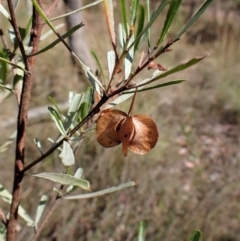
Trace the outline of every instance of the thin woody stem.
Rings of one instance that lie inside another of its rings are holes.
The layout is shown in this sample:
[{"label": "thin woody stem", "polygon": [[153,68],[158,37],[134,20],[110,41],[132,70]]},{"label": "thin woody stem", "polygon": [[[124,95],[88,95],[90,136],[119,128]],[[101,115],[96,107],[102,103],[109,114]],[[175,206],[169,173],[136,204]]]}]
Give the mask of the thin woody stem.
[{"label": "thin woody stem", "polygon": [[[15,161],[14,176],[12,196],[12,200],[10,208],[10,215],[9,219],[7,223],[7,241],[14,241],[16,234],[16,226],[18,215],[18,209],[21,197],[22,181],[23,175],[21,172],[24,167],[25,147],[25,141],[27,124],[29,104],[34,71],[36,58],[34,57],[27,59],[20,34],[18,28],[17,21],[15,15],[14,8],[11,0],[8,0],[9,11],[11,18],[11,23],[15,32],[16,36],[23,59],[25,65],[25,69],[30,73],[24,74],[22,90],[20,96],[19,109],[17,123],[17,135],[16,142]],[[32,28],[32,33],[30,38],[30,42],[29,46],[33,48],[33,53],[37,51],[40,38],[40,34],[42,29],[41,19],[36,11],[34,9],[33,13]],[[41,0],[38,0],[39,4],[41,4]]]}]

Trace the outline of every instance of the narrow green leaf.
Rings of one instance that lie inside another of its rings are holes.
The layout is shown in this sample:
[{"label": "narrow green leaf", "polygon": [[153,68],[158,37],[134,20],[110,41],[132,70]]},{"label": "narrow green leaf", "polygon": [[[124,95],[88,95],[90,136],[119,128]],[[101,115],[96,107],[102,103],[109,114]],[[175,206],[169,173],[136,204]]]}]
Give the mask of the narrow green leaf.
[{"label": "narrow green leaf", "polygon": [[164,24],[160,37],[157,42],[157,46],[162,43],[166,36],[173,21],[181,4],[182,0],[172,0],[170,6],[168,10]]},{"label": "narrow green leaf", "polygon": [[135,92],[133,93],[134,92],[130,93],[123,94],[117,98],[113,101],[108,104],[109,105],[104,106],[103,110],[104,109],[107,109],[112,108],[126,100],[132,96]]},{"label": "narrow green leaf", "polygon": [[[18,213],[21,217],[22,218],[26,221],[28,226],[35,226],[35,222],[32,219],[23,208],[21,205],[20,205],[18,209]],[[11,204],[12,200],[12,196],[8,190],[6,189],[0,184],[0,198],[5,202],[9,204]]]},{"label": "narrow green leaf", "polygon": [[131,17],[130,22],[131,26],[133,26],[134,28],[136,19],[139,3],[139,0],[132,0],[131,2],[130,15]]},{"label": "narrow green leaf", "polygon": [[51,23],[50,21],[41,8],[38,4],[36,0],[31,0],[34,6],[40,15],[47,24],[52,30],[54,33],[58,35],[54,27]]},{"label": "narrow green leaf", "polygon": [[118,186],[109,188],[99,191],[86,194],[75,195],[71,196],[66,196],[62,198],[66,200],[82,199],[91,198],[107,194],[121,190],[121,189],[137,185],[134,183],[136,182],[127,182],[129,183],[125,183]]},{"label": "narrow green leaf", "polygon": [[41,198],[39,203],[37,209],[35,220],[35,227],[37,230],[38,224],[41,218],[46,205],[48,199],[47,195],[43,195]]},{"label": "narrow green leaf", "polygon": [[[37,52],[33,54],[29,54],[29,56],[34,56],[42,53],[47,51],[47,50],[51,49],[60,42],[62,41],[59,38],[57,39],[47,46]],[[80,28],[84,26],[83,23],[81,23],[77,25],[72,28],[60,37],[62,37],[64,39],[68,37],[73,33],[79,29]]]},{"label": "narrow green leaf", "polygon": [[76,178],[67,174],[57,173],[40,173],[36,174],[28,174],[37,177],[46,179],[54,182],[59,183],[63,185],[77,186],[80,187],[85,190],[90,190],[90,185],[88,181],[83,179]]},{"label": "narrow green leaf", "polygon": [[[83,169],[82,168],[78,168],[74,175],[75,178],[81,179],[83,173]],[[69,186],[66,191],[68,193],[72,192],[74,190],[74,186]]]},{"label": "narrow green leaf", "polygon": [[55,100],[50,96],[48,96],[48,98],[54,106],[59,114],[62,114],[61,110],[59,108]]},{"label": "narrow green leaf", "polygon": [[4,85],[0,84],[0,88],[1,86],[2,88],[11,92],[13,92],[12,86],[10,85]]},{"label": "narrow green leaf", "polygon": [[75,159],[73,151],[69,143],[65,141],[63,143],[63,149],[59,156],[62,160],[63,165],[67,167],[71,166],[75,164]]},{"label": "narrow green leaf", "polygon": [[[152,15],[150,20],[142,31],[136,38],[133,44],[132,45],[134,45],[136,41],[138,41],[148,30],[159,15],[163,10],[167,4],[168,2],[168,0],[162,0],[161,4],[159,6],[154,12]],[[129,47],[132,47],[131,44]]]},{"label": "narrow green leaf", "polygon": [[[181,79],[183,80],[179,80],[171,81],[160,84],[148,87],[142,88],[143,89],[139,88],[137,91],[137,92],[141,92],[146,91],[153,89],[160,88],[172,85],[178,84],[184,81],[187,81],[185,80]],[[134,91],[128,91],[122,93],[124,94],[135,93],[135,89]]]},{"label": "narrow green leaf", "polygon": [[59,16],[54,18],[50,20],[51,22],[57,20],[61,18],[63,18],[76,13],[88,8],[96,5],[104,1],[102,0],[98,0],[96,1],[91,3],[87,5],[85,5],[85,6],[75,10]]},{"label": "narrow green leaf", "polygon": [[[131,70],[133,61],[134,51],[134,47],[130,48],[124,60],[125,74],[125,79],[126,81],[131,73]],[[128,45],[131,45],[134,41],[134,36],[133,34],[129,40]]]},{"label": "narrow green leaf", "polygon": [[36,138],[33,139],[33,140],[38,149],[41,154],[42,156],[43,154],[42,147],[40,141]]},{"label": "narrow green leaf", "polygon": [[11,18],[7,10],[5,9],[1,3],[0,4],[0,11],[6,18],[10,20]]},{"label": "narrow green leaf", "polygon": [[175,39],[179,39],[182,35],[184,33],[190,28],[193,24],[203,13],[210,5],[215,0],[207,0],[194,15],[187,23],[186,25],[180,32],[176,37]]},{"label": "narrow green leaf", "polygon": [[22,67],[13,63],[8,60],[4,58],[0,57],[0,61],[4,62],[13,66],[17,68],[22,70],[27,73],[27,70],[26,70]]},{"label": "narrow green leaf", "polygon": [[69,141],[79,141],[83,139],[84,137],[84,135],[80,135],[82,136],[73,136],[69,138]]},{"label": "narrow green leaf", "polygon": [[69,108],[68,113],[63,123],[65,131],[67,132],[69,129],[74,123],[78,115],[78,111],[82,102],[84,94],[83,96],[82,92],[81,94],[74,94],[74,95],[70,103],[70,107]]},{"label": "narrow green leaf", "polygon": [[92,56],[93,56],[100,71],[103,81],[103,82],[106,87],[106,82],[105,77],[101,64],[97,55],[95,51],[93,50],[91,50]]},{"label": "narrow green leaf", "polygon": [[79,114],[80,120],[81,120],[86,117],[89,112],[92,105],[93,96],[94,92],[93,94],[93,88],[89,87],[88,87],[86,92],[85,92],[83,100],[81,104]]},{"label": "narrow green leaf", "polygon": [[[140,82],[137,86],[139,87],[143,86],[147,84],[149,84],[159,79],[161,79],[167,76],[177,72],[181,71],[194,65],[199,62],[207,56],[202,56],[204,57],[197,57],[192,59],[185,63],[177,65],[177,66],[169,70],[159,74],[159,75],[152,77],[154,78],[146,79]],[[136,85],[135,87],[132,88],[136,88]]]},{"label": "narrow green leaf", "polygon": [[195,230],[191,238],[190,237],[190,241],[200,241],[201,236],[202,234],[200,230]]},{"label": "narrow green leaf", "polygon": [[126,40],[126,35],[124,31],[123,26],[120,22],[118,26],[119,40],[120,46],[122,50],[123,50]]},{"label": "narrow green leaf", "polygon": [[8,150],[9,145],[13,143],[13,142],[16,138],[17,134],[17,131],[14,131],[13,133],[8,139],[5,143],[0,146],[0,153],[5,152],[7,150]]},{"label": "narrow green leaf", "polygon": [[92,72],[90,68],[83,63],[79,58],[78,60],[82,67],[86,75],[93,87],[101,97],[105,91],[105,90],[102,84],[98,79]]},{"label": "narrow green leaf", "polygon": [[[144,9],[143,5],[140,4],[139,6],[138,17],[137,32],[136,30],[135,38],[139,36],[143,29],[145,17]],[[134,51],[135,53],[138,48],[138,47],[140,40],[139,38],[136,42],[135,40],[134,47]]]},{"label": "narrow green leaf", "polygon": [[[5,83],[7,76],[8,69],[7,67],[7,63],[3,61],[0,61],[0,83]],[[7,59],[7,55],[5,51],[1,51],[3,52],[0,52],[0,57],[4,59]]]},{"label": "narrow green leaf", "polygon": [[[51,29],[45,33],[42,35],[41,34],[40,41],[42,41],[46,39],[54,33]],[[64,27],[66,25],[63,23],[61,23],[59,24],[55,26],[54,25],[55,30],[58,30]]]},{"label": "narrow green leaf", "polygon": [[145,222],[141,221],[139,225],[138,232],[138,241],[145,241],[146,226]]},{"label": "narrow green leaf", "polygon": [[121,11],[122,17],[122,21],[126,36],[128,36],[127,21],[126,6],[126,0],[120,0],[121,4]]},{"label": "narrow green leaf", "polygon": [[[147,16],[147,20],[149,23],[151,18],[150,15],[150,1],[148,0],[146,0],[146,10]],[[147,31],[148,41],[148,46],[149,50],[151,47],[151,43],[150,45],[151,41],[150,43],[151,39],[151,38],[150,34],[151,36],[150,30],[150,26]]]},{"label": "narrow green leaf", "polygon": [[66,131],[65,131],[63,123],[61,119],[61,118],[56,110],[52,107],[48,107],[48,109],[50,113],[51,118],[53,119],[56,125],[56,126],[62,135],[64,136],[66,135]]}]

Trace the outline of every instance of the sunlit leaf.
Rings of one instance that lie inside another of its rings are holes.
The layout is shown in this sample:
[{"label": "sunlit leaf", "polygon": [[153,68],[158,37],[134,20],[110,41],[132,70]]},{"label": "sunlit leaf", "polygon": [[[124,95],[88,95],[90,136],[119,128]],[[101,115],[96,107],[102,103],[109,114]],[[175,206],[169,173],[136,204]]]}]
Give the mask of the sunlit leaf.
[{"label": "sunlit leaf", "polygon": [[48,109],[50,113],[51,118],[53,119],[56,125],[56,126],[62,135],[65,136],[66,134],[66,132],[64,128],[63,122],[57,111],[52,107],[48,107]]},{"label": "sunlit leaf", "polygon": [[139,0],[133,0],[131,1],[130,16],[131,16],[130,21],[131,26],[134,26],[135,25],[135,21],[136,19],[137,13],[139,2]]},{"label": "sunlit leaf", "polygon": [[[33,54],[28,55],[31,56],[32,56],[40,54],[47,51],[47,50],[51,49],[60,42],[62,41],[58,38],[58,39],[54,41],[50,44],[37,52]],[[81,23],[77,25],[72,28],[63,35],[62,36],[63,40],[64,39],[68,37],[73,33],[79,29],[80,28],[84,26],[83,23]]]},{"label": "sunlit leaf", "polygon": [[168,10],[164,24],[160,37],[157,42],[157,46],[162,43],[166,36],[167,32],[168,32],[171,25],[178,11],[179,7],[181,4],[182,0],[172,0]]},{"label": "sunlit leaf", "polygon": [[113,192],[120,191],[122,189],[133,186],[137,185],[134,183],[136,182],[127,182],[129,183],[125,183],[118,186],[109,188],[99,191],[86,194],[75,195],[71,196],[67,196],[63,197],[64,200],[68,200],[81,199],[91,198],[100,196],[108,194]]},{"label": "sunlit leaf", "polygon": [[[146,79],[140,82],[137,86],[140,87],[153,82],[159,79],[161,79],[167,76],[177,72],[181,71],[194,65],[199,62],[207,56],[202,56],[204,57],[197,57],[192,59],[187,62],[180,64],[173,68],[167,71],[163,72],[152,78],[148,79]],[[135,87],[132,88],[136,88],[136,85]]]},{"label": "sunlit leaf", "polygon": [[[137,32],[136,30],[135,39],[138,35],[139,36],[143,29],[145,17],[144,9],[143,5],[140,4],[139,6],[138,17]],[[137,41],[136,40],[134,46],[134,50],[135,52],[138,48],[138,44],[139,45],[140,40],[139,37]]]},{"label": "sunlit leaf", "polygon": [[42,146],[40,142],[37,138],[34,138],[33,140],[38,149],[41,154],[42,155],[43,155]]},{"label": "sunlit leaf", "polygon": [[127,20],[126,5],[126,0],[120,0],[121,6],[122,21],[126,37],[127,36],[128,36]]},{"label": "sunlit leaf", "polygon": [[197,19],[201,16],[214,0],[207,0],[194,15],[187,23],[185,26],[176,37],[175,39],[176,39],[180,38],[183,34],[184,33],[190,28]]},{"label": "sunlit leaf", "polygon": [[145,222],[141,221],[138,228],[138,241],[145,241],[145,239],[146,227]]},{"label": "sunlit leaf", "polygon": [[67,174],[57,173],[40,173],[36,174],[28,174],[37,177],[46,179],[63,185],[77,186],[82,188],[85,190],[90,190],[90,185],[88,181],[83,179],[76,178]]},{"label": "sunlit leaf", "polygon": [[1,3],[0,4],[0,11],[6,18],[10,20],[11,18],[7,10],[5,9]]},{"label": "sunlit leaf", "polygon": [[[126,81],[131,73],[131,70],[133,61],[134,51],[134,47],[131,47],[126,55],[125,60],[124,58],[125,74],[125,79]],[[129,40],[128,45],[130,46],[134,41],[134,36],[133,34]]]},{"label": "sunlit leaf", "polygon": [[106,18],[107,23],[110,36],[112,44],[115,46],[116,46],[116,39],[114,25],[113,8],[113,4],[112,0],[103,0],[104,4],[104,10]]},{"label": "sunlit leaf", "polygon": [[[77,179],[81,179],[83,173],[83,169],[82,168],[78,168],[74,175],[74,177],[79,178]],[[70,193],[72,190],[73,192],[74,186],[69,186],[66,191],[68,193]]]},{"label": "sunlit leaf", "polygon": [[112,76],[116,60],[116,55],[114,51],[112,50],[110,51],[108,51],[107,54],[108,67],[109,73],[109,81],[112,77]]},{"label": "sunlit leaf", "polygon": [[[168,2],[168,0],[163,0],[156,10],[154,12],[152,15],[150,20],[139,35],[136,38],[132,45],[134,45],[136,41],[138,41],[148,30],[159,15],[163,10],[167,4]],[[132,47],[131,45],[128,47]]]},{"label": "sunlit leaf", "polygon": [[[40,40],[41,41],[45,40],[46,39],[54,33],[51,29],[50,30],[41,35]],[[64,27],[66,25],[63,23],[61,23],[59,24],[54,27],[56,31],[57,30],[58,30]],[[82,24],[83,25],[81,22],[80,26]]]},{"label": "sunlit leaf", "polygon": [[62,160],[63,165],[68,167],[74,165],[75,163],[75,159],[74,154],[72,148],[68,142],[64,141],[63,143],[63,147],[62,151],[59,156]]},{"label": "sunlit leaf", "polygon": [[[150,11],[150,1],[148,0],[146,0],[146,10],[147,20],[149,23],[151,18]],[[147,31],[148,43],[148,47],[150,50],[151,46],[151,41],[150,43],[151,39],[151,35],[150,37],[151,33],[150,32],[151,28],[149,27]],[[153,14],[154,16],[154,13]]]},{"label": "sunlit leaf", "polygon": [[93,97],[93,89],[92,87],[88,87],[84,95],[80,108],[79,114],[80,120],[81,120],[86,117],[89,112],[92,105]]},{"label": "sunlit leaf", "polygon": [[[153,89],[160,88],[172,85],[178,84],[184,81],[187,81],[185,80],[181,79],[183,80],[176,80],[167,82],[152,86],[141,88],[141,87],[137,89],[137,92],[141,92],[146,91]],[[136,92],[134,91],[125,91],[127,92],[123,92],[123,94],[134,93]]]},{"label": "sunlit leaf", "polygon": [[76,13],[82,11],[83,11],[83,10],[96,5],[104,1],[102,0],[98,0],[96,1],[95,1],[80,8],[75,10],[59,16],[54,18],[50,20],[51,22],[57,20],[61,18],[63,18]]},{"label": "sunlit leaf", "polygon": [[37,230],[38,224],[41,218],[46,205],[48,199],[47,195],[43,195],[41,198],[39,203],[37,209],[35,220],[35,227]]},{"label": "sunlit leaf", "polygon": [[65,131],[68,131],[71,126],[75,120],[78,114],[78,111],[82,102],[83,96],[83,94],[74,94],[74,96],[72,100],[71,101],[69,109],[66,117],[63,123]]}]

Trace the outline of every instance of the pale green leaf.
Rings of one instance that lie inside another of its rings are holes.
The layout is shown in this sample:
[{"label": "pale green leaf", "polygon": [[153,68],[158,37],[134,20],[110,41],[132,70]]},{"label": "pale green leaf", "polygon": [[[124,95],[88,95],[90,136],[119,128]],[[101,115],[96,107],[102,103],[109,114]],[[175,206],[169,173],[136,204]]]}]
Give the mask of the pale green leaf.
[{"label": "pale green leaf", "polygon": [[33,140],[38,149],[41,154],[42,155],[43,155],[42,146],[40,141],[36,138],[33,139]]},{"label": "pale green leaf", "polygon": [[130,14],[131,16],[130,23],[133,27],[135,24],[137,13],[138,8],[139,4],[139,0],[132,0],[131,3]]},{"label": "pale green leaf", "polygon": [[57,20],[61,18],[63,18],[76,13],[88,8],[96,5],[104,1],[102,0],[98,0],[96,1],[86,5],[85,6],[75,10],[59,16],[52,19],[51,18],[51,22]]},{"label": "pale green leaf", "polygon": [[[81,179],[83,173],[83,169],[82,168],[78,168],[74,175],[74,177],[79,178],[77,179]],[[70,193],[72,190],[73,192],[74,186],[69,186],[66,191],[68,193]]]},{"label": "pale green leaf", "polygon": [[52,107],[48,107],[48,109],[50,113],[51,118],[53,119],[56,125],[56,126],[62,135],[65,136],[66,134],[66,132],[64,128],[63,122],[57,111]]},{"label": "pale green leaf", "polygon": [[129,183],[125,183],[118,186],[109,188],[99,191],[86,194],[75,195],[71,196],[66,196],[62,198],[66,200],[82,199],[91,198],[100,196],[108,194],[113,192],[120,191],[122,189],[133,186],[137,185],[134,183],[136,182],[127,182]]},{"label": "pale green leaf", "polygon": [[109,81],[112,77],[112,76],[114,68],[116,61],[116,55],[114,51],[112,50],[110,51],[108,51],[107,54],[108,67],[109,75]]},{"label": "pale green leaf", "polygon": [[[51,49],[60,42],[62,41],[59,38],[57,39],[47,46],[37,52],[33,54],[29,54],[29,56],[32,56],[40,54],[47,51],[47,50]],[[72,28],[60,37],[62,37],[62,39],[64,39],[68,37],[73,33],[79,29],[80,28],[84,26],[83,23],[81,23],[77,25]]]},{"label": "pale green leaf", "polygon": [[47,195],[43,195],[41,198],[39,203],[37,209],[35,220],[35,226],[36,230],[38,228],[38,224],[41,218],[47,202],[48,201],[48,197]]},{"label": "pale green leaf", "polygon": [[[125,59],[124,59],[125,75],[125,80],[127,80],[131,73],[132,64],[133,62],[134,51],[134,47],[135,46],[131,47],[126,55]],[[133,34],[129,40],[128,45],[129,47],[134,41],[134,36]]]},{"label": "pale green leaf", "polygon": [[11,18],[7,10],[5,9],[1,3],[0,4],[0,11],[6,18],[10,20]]},{"label": "pale green leaf", "polygon": [[90,190],[90,185],[88,181],[83,179],[76,178],[67,174],[57,173],[40,173],[36,174],[28,174],[37,177],[46,179],[63,185],[77,186],[80,187],[85,190]]},{"label": "pale green leaf", "polygon": [[146,226],[145,222],[141,221],[139,225],[138,232],[138,241],[145,241],[146,231]]},{"label": "pale green leaf", "polygon": [[214,0],[207,0],[194,15],[187,23],[185,26],[176,37],[175,39],[179,39],[182,35],[184,33],[190,28],[197,19],[201,16]]},{"label": "pale green leaf", "polygon": [[63,165],[68,167],[74,165],[75,163],[75,159],[73,151],[69,143],[65,141],[63,143],[63,147],[62,151],[59,156],[62,160]]},{"label": "pale green leaf", "polygon": [[[11,204],[12,200],[12,196],[8,190],[6,190],[0,183],[0,198],[5,202],[9,204]],[[21,205],[19,205],[18,212],[19,215],[26,221],[28,226],[35,226],[35,223],[31,218],[26,212]]]},{"label": "pale green leaf", "polygon": [[128,36],[127,20],[126,7],[126,0],[120,0],[121,6],[122,21],[126,37],[127,36]]}]

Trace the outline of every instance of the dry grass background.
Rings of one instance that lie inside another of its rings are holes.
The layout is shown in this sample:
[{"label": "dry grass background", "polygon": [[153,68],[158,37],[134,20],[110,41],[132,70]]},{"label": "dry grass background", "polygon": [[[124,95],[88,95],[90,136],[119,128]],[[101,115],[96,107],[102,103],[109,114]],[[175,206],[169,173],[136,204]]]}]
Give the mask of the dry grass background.
[{"label": "dry grass background", "polygon": [[[175,76],[189,80],[179,85],[139,94],[136,101],[135,111],[150,115],[157,123],[160,135],[157,145],[151,152],[144,156],[138,156],[132,153],[124,159],[120,147],[105,149],[97,143],[93,132],[83,141],[76,155],[77,166],[84,168],[84,177],[91,182],[92,190],[98,190],[132,180],[137,182],[138,186],[108,195],[88,200],[61,202],[48,222],[39,240],[68,240],[91,241],[95,240],[118,241],[136,241],[139,221],[146,221],[146,241],[164,240],[171,241],[183,241],[188,240],[193,230],[199,228],[203,233],[202,241],[240,241],[240,173],[240,76],[239,67],[240,55],[239,4],[235,6],[233,1],[217,1],[207,11],[186,36],[173,46],[174,51],[162,57],[159,62],[167,67],[173,66],[180,61],[210,53],[209,57],[196,66]],[[61,44],[38,58],[31,107],[50,104],[47,97],[51,94],[59,103],[66,101],[70,90],[78,92],[84,91],[84,87],[77,75],[77,70],[73,68],[67,52]],[[89,47],[95,50],[106,65],[106,51],[111,48],[101,7],[98,6],[85,12],[86,35]],[[46,141],[47,136],[56,137],[57,131],[50,118],[40,118],[29,123],[26,162],[35,159],[39,154],[31,139],[38,138],[42,143],[44,151],[51,145]],[[34,217],[39,197],[46,193],[53,197],[51,183],[26,176],[24,180],[24,189],[22,203],[30,215]],[[14,145],[12,144],[7,152],[1,154],[0,169],[0,182],[11,191],[13,161],[14,157]],[[64,170],[56,152],[40,165],[34,168],[33,172],[44,171],[60,172]],[[1,104],[0,115],[3,122],[16,115],[17,110],[15,101],[13,96]],[[189,11],[188,6],[184,5],[174,24],[169,36],[173,35],[182,26]],[[19,240],[28,240],[32,234],[22,221]],[[14,125],[1,130],[0,144],[4,142],[14,129]],[[162,23],[161,20],[155,24],[153,33],[157,33]],[[129,104],[125,103],[119,107],[126,110]],[[7,207],[1,200],[0,207]],[[149,73],[145,72],[139,79]]]}]

